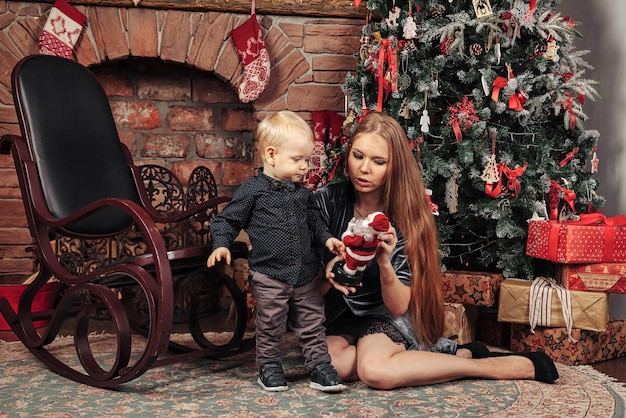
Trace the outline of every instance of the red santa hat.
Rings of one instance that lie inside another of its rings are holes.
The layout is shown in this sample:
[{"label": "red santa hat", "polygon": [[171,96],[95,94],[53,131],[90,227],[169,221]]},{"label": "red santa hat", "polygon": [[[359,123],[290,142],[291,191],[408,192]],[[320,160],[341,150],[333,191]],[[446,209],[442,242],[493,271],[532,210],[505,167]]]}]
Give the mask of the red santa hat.
[{"label": "red santa hat", "polygon": [[389,219],[384,213],[380,212],[374,212],[368,216],[368,220],[364,223],[376,231],[385,232],[389,229],[390,224]]}]

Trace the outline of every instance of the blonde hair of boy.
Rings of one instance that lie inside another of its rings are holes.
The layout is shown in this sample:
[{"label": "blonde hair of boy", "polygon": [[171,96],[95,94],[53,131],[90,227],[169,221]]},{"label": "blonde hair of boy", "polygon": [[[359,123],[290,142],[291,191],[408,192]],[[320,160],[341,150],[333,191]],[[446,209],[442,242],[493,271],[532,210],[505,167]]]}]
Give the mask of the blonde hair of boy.
[{"label": "blonde hair of boy", "polygon": [[256,136],[258,143],[258,150],[263,161],[266,161],[265,150],[269,147],[273,147],[278,148],[295,135],[303,135],[309,142],[314,143],[314,137],[313,132],[309,124],[301,117],[293,111],[283,110],[265,118],[258,125],[256,131]]}]

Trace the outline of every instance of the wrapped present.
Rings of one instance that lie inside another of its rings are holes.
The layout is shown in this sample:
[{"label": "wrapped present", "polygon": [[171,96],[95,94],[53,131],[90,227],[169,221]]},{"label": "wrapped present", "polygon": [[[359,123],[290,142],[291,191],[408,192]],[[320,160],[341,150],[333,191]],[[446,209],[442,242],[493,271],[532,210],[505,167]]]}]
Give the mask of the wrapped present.
[{"label": "wrapped present", "polygon": [[489,346],[502,348],[508,350],[510,343],[510,323],[499,322],[497,319],[497,308],[492,308],[478,307],[478,313],[476,323],[476,340],[480,341]]},{"label": "wrapped present", "polygon": [[494,306],[497,302],[497,295],[500,284],[504,279],[502,275],[498,273],[459,271],[451,270],[444,273],[443,288],[444,298],[446,302],[455,303],[460,303],[468,305],[483,306]]},{"label": "wrapped present", "polygon": [[510,350],[514,352],[544,351],[555,361],[569,365],[583,365],[616,358],[626,355],[626,320],[611,319],[603,332],[597,332],[575,329],[572,334],[575,341],[571,341],[565,328],[538,327],[534,334],[530,333],[528,327],[520,324],[511,324],[511,337]]},{"label": "wrapped present", "polygon": [[572,290],[617,293],[626,293],[626,263],[596,263],[594,264],[565,264],[557,266],[557,277],[560,283],[565,287]]},{"label": "wrapped present", "polygon": [[465,306],[460,303],[445,303],[444,309],[445,319],[445,328],[444,337],[451,339],[461,344],[465,344],[475,340],[476,330],[476,322],[477,312],[475,306]]},{"label": "wrapped present", "polygon": [[607,218],[601,214],[590,214],[586,215],[580,215],[581,221],[569,221],[563,222],[543,220],[529,220],[526,254],[533,257],[550,260],[555,262],[572,264],[579,263],[626,262],[626,216],[622,215],[612,218]]},{"label": "wrapped present", "polygon": [[543,298],[539,300],[533,299],[537,306],[546,305],[545,317],[533,324],[531,320],[531,286],[533,281],[518,279],[505,279],[500,287],[498,310],[498,321],[522,324],[543,326],[554,327],[567,327],[571,329],[581,329],[595,331],[604,331],[608,322],[608,297],[607,293],[574,291],[563,289],[570,296],[571,322],[568,321],[568,315],[563,314],[563,304],[556,289],[551,290],[550,304]]}]

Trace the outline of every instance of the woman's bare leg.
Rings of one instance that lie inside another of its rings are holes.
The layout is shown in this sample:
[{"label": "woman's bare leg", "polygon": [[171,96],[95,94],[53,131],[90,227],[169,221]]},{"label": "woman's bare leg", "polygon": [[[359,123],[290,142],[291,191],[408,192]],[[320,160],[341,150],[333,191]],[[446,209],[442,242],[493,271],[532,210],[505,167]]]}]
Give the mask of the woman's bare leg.
[{"label": "woman's bare leg", "polygon": [[446,354],[414,350],[406,351],[403,345],[394,343],[385,334],[370,334],[359,339],[357,346],[357,374],[362,381],[372,387],[380,389],[390,389],[398,387],[416,386],[439,383],[465,378],[510,379],[533,379],[536,374],[532,360],[519,356],[493,357],[478,359],[474,359]]},{"label": "woman's bare leg", "polygon": [[337,371],[340,378],[345,381],[354,381],[359,380],[357,373],[356,351],[357,347],[354,344],[354,338],[346,336],[338,336],[332,335],[327,337],[327,343],[330,355],[332,360],[332,364]]}]

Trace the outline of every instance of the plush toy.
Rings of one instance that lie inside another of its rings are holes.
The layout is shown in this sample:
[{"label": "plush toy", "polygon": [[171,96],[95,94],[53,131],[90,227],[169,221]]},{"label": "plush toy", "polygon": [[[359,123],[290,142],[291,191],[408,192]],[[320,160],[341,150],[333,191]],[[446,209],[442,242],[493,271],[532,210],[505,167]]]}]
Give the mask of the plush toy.
[{"label": "plush toy", "polygon": [[356,219],[354,218],[350,221],[346,230],[341,237],[346,247],[345,259],[334,266],[333,271],[335,275],[335,281],[346,286],[355,286],[360,283],[364,271],[367,265],[375,256],[377,246],[380,241],[379,234],[388,230],[390,225],[388,217],[383,212],[375,212],[370,214],[364,219]]}]

